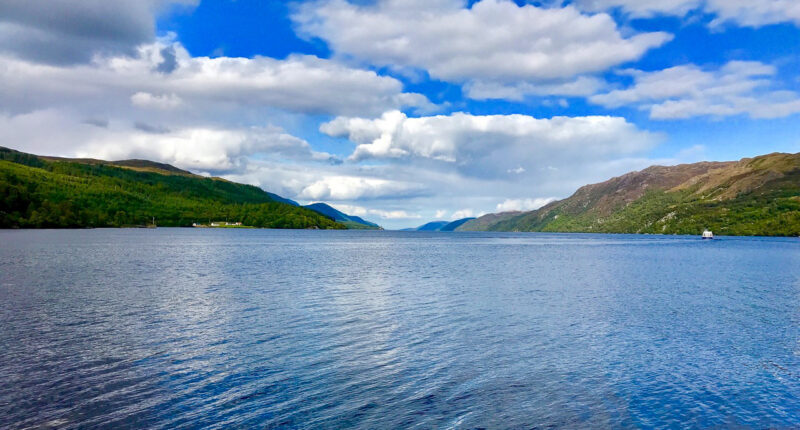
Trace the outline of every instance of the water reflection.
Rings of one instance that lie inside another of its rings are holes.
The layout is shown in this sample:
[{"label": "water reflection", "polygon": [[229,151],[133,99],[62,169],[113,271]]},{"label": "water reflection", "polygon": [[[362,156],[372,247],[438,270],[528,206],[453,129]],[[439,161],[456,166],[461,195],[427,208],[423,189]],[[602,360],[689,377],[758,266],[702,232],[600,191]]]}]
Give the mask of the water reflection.
[{"label": "water reflection", "polygon": [[786,239],[725,239],[712,243],[686,238],[589,235],[507,234],[408,234],[381,232],[307,232],[157,229],[153,230],[26,231],[0,233],[0,379],[10,382],[0,387],[0,427],[269,427],[444,428],[502,427],[799,426],[800,362],[797,312],[800,281],[800,243]]}]

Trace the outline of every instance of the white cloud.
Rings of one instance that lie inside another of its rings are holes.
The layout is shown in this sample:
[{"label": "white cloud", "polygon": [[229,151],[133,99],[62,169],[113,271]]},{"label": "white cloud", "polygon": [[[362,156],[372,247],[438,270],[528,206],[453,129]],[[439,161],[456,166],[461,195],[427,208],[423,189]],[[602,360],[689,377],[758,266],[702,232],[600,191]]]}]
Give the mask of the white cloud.
[{"label": "white cloud", "polygon": [[793,22],[800,26],[800,2],[793,0],[707,0],[708,4],[707,9],[712,12],[716,13],[717,17],[711,24],[716,25],[728,22],[734,22],[744,26],[756,27],[783,22]]},{"label": "white cloud", "polygon": [[415,118],[410,118],[398,111],[392,111],[377,119],[339,117],[321,126],[321,131],[331,136],[346,137],[358,145],[350,158],[351,162],[369,159],[424,160],[452,166],[465,175],[481,177],[524,177],[545,167],[541,160],[546,160],[549,165],[555,164],[573,166],[639,152],[651,148],[659,138],[655,135],[638,129],[623,118],[598,116],[586,117],[556,117],[549,119],[539,119],[524,115],[502,115],[476,116],[463,113]]},{"label": "white cloud", "polygon": [[[434,77],[464,85],[465,94],[476,99],[523,99],[528,96],[558,95],[541,101],[542,105],[568,107],[567,97],[585,97],[607,89],[596,73],[636,59],[671,36],[661,33],[640,34],[620,27],[607,15],[584,16],[574,8],[519,7],[509,1],[485,0],[467,9],[463,0],[393,0],[360,7],[335,0],[314,3],[322,9],[299,5],[298,13],[316,22],[301,22],[303,29],[331,32],[332,60],[303,55],[275,58],[192,57],[173,34],[156,40],[153,29],[155,13],[169,0],[103,2],[99,0],[52,0],[51,16],[40,12],[48,6],[40,2],[0,1],[0,144],[35,153],[116,159],[146,158],[259,186],[289,198],[327,201],[354,215],[379,218],[389,227],[432,215],[443,218],[476,215],[492,210],[506,195],[518,199],[520,207],[531,207],[539,196],[568,196],[576,187],[654,163],[645,154],[660,139],[621,118],[593,117],[539,119],[524,115],[472,115],[461,113],[408,119],[400,109],[415,110],[413,117],[438,108],[422,95],[405,92],[401,81],[362,66],[385,66],[393,73]],[[346,137],[358,145],[349,162],[333,164],[337,159],[292,134],[307,136],[325,115],[340,116],[322,127],[329,135]],[[8,12],[18,6],[37,13],[33,24]],[[85,45],[69,32],[89,31]],[[47,19],[70,21],[65,27]]]},{"label": "white cloud", "polygon": [[[169,163],[195,172],[207,173],[258,186],[287,197],[297,199],[366,201],[392,198],[396,200],[386,207],[370,208],[368,215],[387,217],[417,217],[400,203],[404,199],[430,194],[422,183],[400,173],[396,179],[355,166],[342,166],[337,157],[315,150],[310,144],[272,123],[301,130],[315,123],[308,113],[369,115],[402,106],[431,105],[423,95],[403,93],[403,84],[394,78],[381,76],[372,71],[350,67],[336,61],[307,56],[291,56],[283,60],[264,58],[193,58],[181,46],[166,39],[139,47],[134,56],[95,56],[91,63],[66,66],[39,63],[0,54],[0,141],[19,150],[48,155],[112,159],[141,158]],[[161,66],[174,60],[167,68]]]},{"label": "white cloud", "polygon": [[461,209],[454,212],[453,213],[450,218],[452,220],[458,220],[466,218],[474,218],[479,217],[486,214],[483,212],[477,212],[470,208],[465,209]]},{"label": "white cloud", "polygon": [[758,62],[731,61],[717,70],[706,70],[695,65],[682,65],[655,72],[629,71],[623,72],[632,76],[635,81],[631,87],[589,97],[590,102],[612,108],[628,105],[633,105],[649,111],[652,119],[678,119],[702,116],[722,117],[735,115],[746,114],[754,118],[777,118],[800,112],[800,95],[794,92],[771,89],[776,72],[775,67]]},{"label": "white cloud", "polygon": [[[277,160],[287,160],[309,162],[324,162],[337,161],[330,154],[314,151],[308,142],[287,133],[279,127],[271,126],[243,128],[215,128],[198,126],[171,130],[156,125],[138,124],[131,127],[120,127],[113,124],[103,127],[88,123],[55,110],[47,110],[13,116],[0,116],[0,142],[24,142],[23,146],[15,148],[40,154],[97,158],[111,160],[135,158],[155,160],[172,164],[185,169],[208,171],[225,171],[242,168],[250,156],[257,155]],[[58,133],[42,132],[43,124],[46,130],[58,130]]]},{"label": "white cloud", "polygon": [[337,55],[365,61],[371,64],[399,69],[425,69],[433,78],[467,84],[467,94],[479,98],[521,98],[515,91],[534,95],[553,92],[560,95],[586,94],[595,83],[579,76],[600,72],[617,65],[638,59],[647,51],[672,39],[670,34],[656,32],[624,36],[613,19],[607,14],[583,15],[574,7],[548,8],[526,5],[521,7],[509,0],[483,0],[466,9],[464,0],[383,0],[371,5],[356,5],[343,0],[320,0],[299,5],[292,17],[302,36],[323,38]]},{"label": "white cloud", "polygon": [[496,209],[497,212],[524,211],[529,211],[538,209],[556,200],[556,198],[549,197],[551,198],[515,199],[506,199],[503,203],[497,204]]},{"label": "white cloud", "polygon": [[[330,206],[340,211],[349,215],[358,216],[364,216],[368,214],[368,210],[361,206],[337,203],[335,204],[325,203]],[[311,203],[321,203],[315,201]],[[322,203],[326,202],[321,202]]]},{"label": "white cloud", "polygon": [[410,213],[403,210],[388,210],[369,208],[369,209],[361,206],[338,203],[334,204],[326,203],[328,204],[336,209],[349,215],[364,217],[376,216],[386,220],[399,220],[418,219],[422,217],[418,214]]},{"label": "white cloud", "polygon": [[661,14],[683,16],[692,10],[696,9],[702,5],[703,0],[573,0],[573,4],[580,9],[591,12],[601,12],[610,10],[616,8],[621,8],[634,17],[642,18],[650,17]]},{"label": "white cloud", "polygon": [[[393,78],[379,75],[372,71],[348,67],[335,61],[304,55],[292,55],[283,60],[267,58],[192,57],[178,43],[168,44],[157,42],[139,47],[136,57],[96,57],[92,64],[67,67],[37,64],[0,55],[0,110],[23,111],[60,105],[69,107],[94,105],[96,111],[107,112],[109,106],[131,103],[140,108],[175,108],[183,102],[191,105],[193,114],[209,109],[228,111],[237,108],[275,108],[293,112],[316,114],[377,114],[387,109],[406,107],[432,108],[432,104],[422,95],[403,92],[403,83]],[[168,47],[174,51],[174,63],[169,74],[157,70],[165,61],[163,51]]]},{"label": "white cloud", "polygon": [[728,23],[751,27],[759,27],[772,24],[790,22],[800,25],[800,3],[795,0],[573,0],[572,4],[585,11],[594,12],[607,11],[616,8],[620,8],[633,17],[646,18],[661,14],[666,15],[683,16],[694,10],[701,10],[715,17],[709,24],[713,27]]},{"label": "white cloud", "polygon": [[298,112],[311,113],[329,113],[347,111],[376,112],[389,106],[413,106],[432,108],[424,95],[403,93],[402,83],[394,78],[378,75],[372,71],[352,68],[333,61],[306,55],[291,55],[285,61],[262,57],[253,59],[239,58],[184,58],[179,68],[171,74],[168,87],[174,87],[176,92],[253,105],[262,104]]},{"label": "white cloud", "polygon": [[[588,117],[539,119],[523,115],[501,115],[479,116],[461,113],[415,118],[410,118],[400,112],[388,112],[379,118],[337,118],[323,125],[320,130],[332,136],[347,138],[357,145],[348,162],[340,166],[352,172],[351,176],[364,176],[408,183],[423,184],[425,192],[419,195],[394,196],[388,192],[378,200],[385,210],[404,210],[434,219],[454,219],[497,210],[498,196],[513,196],[519,201],[506,203],[520,208],[530,208],[547,202],[550,196],[567,197],[580,186],[655,164],[644,155],[660,140],[660,136],[639,129],[622,118],[604,117]],[[387,222],[382,224],[389,228],[409,227],[408,223]]]},{"label": "white cloud", "polygon": [[485,81],[473,81],[465,85],[464,91],[468,97],[476,100],[501,99],[518,101],[522,100],[527,96],[545,96],[552,95],[582,97],[589,96],[598,92],[606,86],[605,81],[597,78],[581,76],[574,80],[554,83],[534,84],[527,82],[520,82],[512,84],[507,84]]},{"label": "white cloud", "polygon": [[388,211],[377,209],[371,209],[367,211],[370,214],[376,215],[384,219],[391,220],[400,220],[415,219],[419,219],[422,217],[418,214],[412,213],[402,210],[396,210]]},{"label": "white cloud", "polygon": [[151,108],[165,110],[173,109],[179,107],[183,102],[181,98],[174,94],[164,94],[156,95],[145,92],[138,92],[131,96],[131,103],[135,106],[146,108]]},{"label": "white cloud", "polygon": [[358,176],[327,176],[305,187],[300,193],[298,197],[313,200],[344,200],[373,199],[389,197],[395,198],[420,194],[425,188],[419,184],[377,178]]}]

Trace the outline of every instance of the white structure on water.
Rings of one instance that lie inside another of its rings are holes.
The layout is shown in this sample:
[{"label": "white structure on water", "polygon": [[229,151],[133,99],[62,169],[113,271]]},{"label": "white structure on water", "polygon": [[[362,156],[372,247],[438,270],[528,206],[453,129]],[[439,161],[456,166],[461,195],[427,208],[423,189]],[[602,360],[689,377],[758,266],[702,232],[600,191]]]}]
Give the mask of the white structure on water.
[{"label": "white structure on water", "polygon": [[713,233],[709,230],[706,229],[702,234],[702,239],[713,239]]}]

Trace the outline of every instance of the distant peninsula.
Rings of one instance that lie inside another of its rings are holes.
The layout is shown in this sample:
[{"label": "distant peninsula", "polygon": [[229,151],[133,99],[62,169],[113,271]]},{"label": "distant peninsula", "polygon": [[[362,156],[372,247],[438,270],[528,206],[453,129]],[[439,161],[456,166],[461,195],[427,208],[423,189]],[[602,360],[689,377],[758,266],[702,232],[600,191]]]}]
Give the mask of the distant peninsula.
[{"label": "distant peninsula", "polygon": [[476,219],[471,217],[469,218],[464,218],[453,221],[437,221],[429,222],[420,226],[413,228],[408,228],[400,231],[415,231],[434,232],[432,231],[447,232],[456,231],[458,227],[469,221]]},{"label": "distant peninsula", "polygon": [[190,227],[194,224],[209,225],[222,221],[261,228],[314,229],[347,229],[346,225],[316,211],[299,206],[294,202],[253,186],[235,183],[219,178],[202,177],[169,165],[145,160],[106,161],[91,159],[75,159],[39,156],[0,147],[0,228],[72,228],[158,226]]},{"label": "distant peninsula", "polygon": [[773,153],[768,155],[728,162],[704,162],[671,166],[654,166],[600,183],[582,187],[569,198],[551,203],[535,211],[492,214],[469,221],[458,227],[456,231],[519,231],[675,234],[698,234],[707,228],[713,230],[715,234],[757,236],[800,236],[800,154]]}]

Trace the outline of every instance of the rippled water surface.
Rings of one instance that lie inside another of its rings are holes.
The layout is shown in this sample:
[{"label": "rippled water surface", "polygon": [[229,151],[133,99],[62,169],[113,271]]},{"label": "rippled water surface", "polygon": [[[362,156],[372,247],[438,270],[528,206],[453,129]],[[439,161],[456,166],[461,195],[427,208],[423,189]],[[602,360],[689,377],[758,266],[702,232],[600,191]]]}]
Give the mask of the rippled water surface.
[{"label": "rippled water surface", "polygon": [[686,237],[588,235],[147,229],[143,230],[2,231],[0,239],[0,428],[83,428],[87,427],[208,428],[253,427],[321,428],[730,427],[797,427],[800,423],[800,239],[731,238],[709,241]]}]

